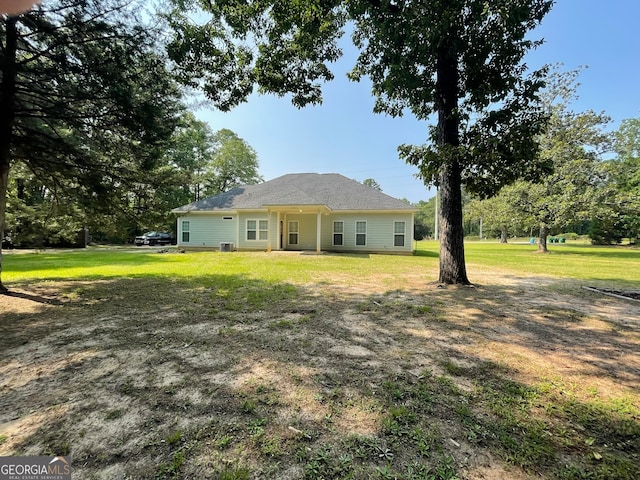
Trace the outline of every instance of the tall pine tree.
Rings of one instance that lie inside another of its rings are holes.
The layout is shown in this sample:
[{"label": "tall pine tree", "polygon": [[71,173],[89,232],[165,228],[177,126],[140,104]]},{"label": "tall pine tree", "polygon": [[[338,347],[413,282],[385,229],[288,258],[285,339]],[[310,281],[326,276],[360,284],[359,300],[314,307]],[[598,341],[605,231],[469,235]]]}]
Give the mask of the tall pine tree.
[{"label": "tall pine tree", "polygon": [[[119,0],[50,0],[21,16],[0,16],[0,236],[4,227],[9,170],[12,164],[19,162],[51,193],[63,189],[80,200],[82,209],[98,208],[121,196],[118,192],[136,180],[139,173],[152,167],[162,152],[162,147],[172,132],[180,109],[180,91],[166,71],[165,62],[154,42],[154,32],[140,22],[130,2]],[[0,281],[0,290],[6,290]]]}]

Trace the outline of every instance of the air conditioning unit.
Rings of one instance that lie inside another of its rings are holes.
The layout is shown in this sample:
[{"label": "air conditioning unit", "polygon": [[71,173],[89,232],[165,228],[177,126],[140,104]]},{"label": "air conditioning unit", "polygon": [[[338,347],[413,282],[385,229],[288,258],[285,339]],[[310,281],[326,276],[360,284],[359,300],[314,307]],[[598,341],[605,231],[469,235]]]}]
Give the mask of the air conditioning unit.
[{"label": "air conditioning unit", "polygon": [[220,245],[220,252],[232,252],[234,248],[233,249],[234,244],[231,242],[221,242]]}]

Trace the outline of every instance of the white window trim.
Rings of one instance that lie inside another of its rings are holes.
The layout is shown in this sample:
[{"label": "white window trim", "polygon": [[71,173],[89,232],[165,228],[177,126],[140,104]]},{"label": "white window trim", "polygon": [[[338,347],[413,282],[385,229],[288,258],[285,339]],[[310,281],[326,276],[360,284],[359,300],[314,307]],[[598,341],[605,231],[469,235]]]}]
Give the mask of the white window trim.
[{"label": "white window trim", "polygon": [[[264,241],[268,242],[269,238],[269,221],[268,219],[258,220],[258,240],[260,241]],[[263,223],[263,221],[266,225],[265,228],[261,228],[261,223]]]},{"label": "white window trim", "polygon": [[[344,221],[333,221],[332,224],[332,245],[335,246],[344,246]],[[342,243],[338,244],[335,243],[335,235],[339,233],[342,237]],[[336,222],[342,224],[342,231],[340,232],[336,232],[335,227]]]},{"label": "white window trim", "polygon": [[[182,220],[181,223],[181,243],[190,243],[190,220]],[[184,240],[184,234],[187,233],[188,235],[188,240]],[[185,224],[186,226],[186,231],[185,228]]]},{"label": "white window trim", "polygon": [[[401,220],[399,221],[394,221],[393,224],[393,246],[396,247],[404,247],[407,245],[406,232],[407,232],[406,221]],[[401,233],[396,233],[395,229],[397,223],[401,223],[404,224],[404,233],[400,234]],[[403,245],[397,245],[395,244],[396,236],[400,236],[401,234],[403,237]]]},{"label": "white window trim", "polygon": [[[356,247],[366,247],[368,242],[368,230],[367,221],[365,220],[355,221],[355,237],[354,239],[355,243],[354,243]],[[365,231],[363,232],[357,232],[358,228],[357,227],[358,223],[364,223],[365,227]],[[364,244],[358,244],[358,235],[364,235],[365,240]]]},{"label": "white window trim", "polygon": [[[299,245],[299,221],[297,220],[289,220],[287,223],[287,245]],[[291,234],[295,234],[297,239],[297,243],[291,243],[290,240],[290,236]],[[296,231],[294,232],[291,231],[291,227],[292,223],[297,225]]]},{"label": "white window trim", "polygon": [[[251,218],[246,220],[245,227],[245,237],[247,242],[263,242],[268,241],[268,237],[269,221],[268,219],[257,219]],[[249,237],[249,231],[256,231],[256,239],[250,239]],[[267,225],[266,229],[260,229],[260,222],[267,222]],[[266,232],[267,238],[265,239],[260,239],[260,232]],[[249,222],[255,222],[255,230],[249,228]]]}]

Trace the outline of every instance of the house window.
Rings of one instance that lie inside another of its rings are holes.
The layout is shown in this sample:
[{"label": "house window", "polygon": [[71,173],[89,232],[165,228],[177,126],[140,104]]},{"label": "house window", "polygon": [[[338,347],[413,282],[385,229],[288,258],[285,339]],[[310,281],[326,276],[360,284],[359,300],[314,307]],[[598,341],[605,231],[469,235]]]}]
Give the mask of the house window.
[{"label": "house window", "polygon": [[258,225],[259,227],[259,239],[262,240],[268,240],[268,220],[260,220]]},{"label": "house window", "polygon": [[182,221],[182,242],[185,243],[189,243],[190,241],[190,221]]},{"label": "house window", "polygon": [[394,246],[399,247],[405,247],[405,222],[394,222]]},{"label": "house window", "polygon": [[268,220],[247,220],[247,240],[268,240]]},{"label": "house window", "polygon": [[333,245],[336,246],[342,246],[343,244],[344,222],[340,221],[334,221],[333,224]]},{"label": "house window", "polygon": [[291,221],[289,222],[289,226],[288,243],[291,245],[298,245],[298,241],[299,229],[298,221]]},{"label": "house window", "polygon": [[356,224],[356,245],[359,246],[366,246],[367,229],[366,225],[366,221],[357,221]]},{"label": "house window", "polygon": [[247,223],[247,240],[256,240],[257,238],[257,221],[255,220],[248,220]]}]

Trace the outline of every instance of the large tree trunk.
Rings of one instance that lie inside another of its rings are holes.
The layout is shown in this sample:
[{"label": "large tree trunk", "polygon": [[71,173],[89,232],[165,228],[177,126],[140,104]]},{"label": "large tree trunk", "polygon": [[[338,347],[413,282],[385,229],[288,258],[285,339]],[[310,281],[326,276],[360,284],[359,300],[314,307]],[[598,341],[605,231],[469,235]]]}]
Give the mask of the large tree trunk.
[{"label": "large tree trunk", "polygon": [[501,233],[500,242],[501,243],[505,244],[508,243],[508,230],[506,227],[502,227],[501,229]]},{"label": "large tree trunk", "polygon": [[447,163],[440,175],[440,197],[441,201],[440,220],[440,247],[439,270],[439,282],[449,284],[469,284],[466,271],[464,248],[463,218],[462,209],[462,198],[460,184],[460,170],[457,162],[453,162],[453,166]]},{"label": "large tree trunk", "polygon": [[464,240],[461,183],[461,172],[456,150],[459,145],[459,119],[457,115],[459,74],[457,56],[453,47],[446,39],[438,49],[436,92],[436,104],[438,113],[437,140],[441,152],[445,152],[450,157],[443,160],[439,180],[439,185],[441,205],[440,214],[440,236],[439,281],[446,284],[470,284],[466,272],[464,249]]},{"label": "large tree trunk", "polygon": [[547,245],[548,229],[546,226],[542,225],[541,227],[540,225],[539,237],[538,250],[536,250],[540,253],[548,253]]},{"label": "large tree trunk", "polygon": [[17,35],[16,22],[16,17],[10,17],[4,20],[6,33],[4,54],[1,62],[2,76],[0,87],[0,293],[5,293],[9,290],[2,284],[2,249],[1,242],[4,238],[8,182],[9,176],[11,143],[15,116],[16,70]]}]

